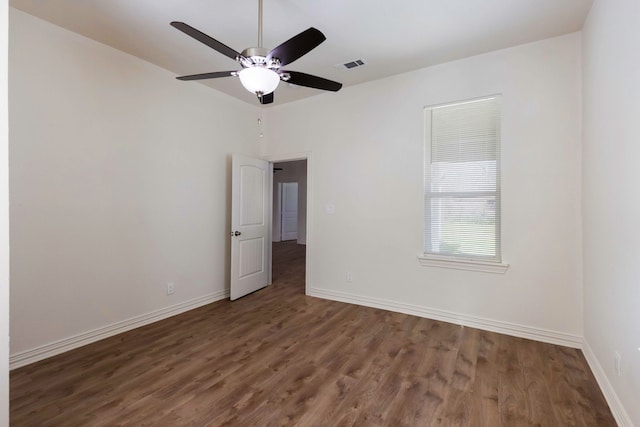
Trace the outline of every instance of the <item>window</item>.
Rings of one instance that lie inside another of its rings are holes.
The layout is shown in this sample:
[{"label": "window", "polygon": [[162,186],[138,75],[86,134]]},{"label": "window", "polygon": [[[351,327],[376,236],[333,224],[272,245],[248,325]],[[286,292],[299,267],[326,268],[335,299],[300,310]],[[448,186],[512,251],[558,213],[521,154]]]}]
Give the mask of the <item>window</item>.
[{"label": "window", "polygon": [[425,108],[425,190],[424,194],[425,210],[425,220],[424,259],[439,257],[477,264],[501,263],[500,230],[500,95],[485,98]]}]

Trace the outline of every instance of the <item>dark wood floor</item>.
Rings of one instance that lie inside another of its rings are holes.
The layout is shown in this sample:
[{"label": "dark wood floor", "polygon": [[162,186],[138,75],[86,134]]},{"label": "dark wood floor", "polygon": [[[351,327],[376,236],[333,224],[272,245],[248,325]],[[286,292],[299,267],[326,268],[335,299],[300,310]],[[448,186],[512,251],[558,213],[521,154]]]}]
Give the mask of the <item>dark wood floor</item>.
[{"label": "dark wood floor", "polygon": [[396,313],[313,298],[304,295],[304,248],[293,243],[275,244],[274,285],[235,302],[221,301],[13,371],[11,375],[11,426],[270,426],[287,425],[310,426],[612,426],[616,425],[581,351]]}]

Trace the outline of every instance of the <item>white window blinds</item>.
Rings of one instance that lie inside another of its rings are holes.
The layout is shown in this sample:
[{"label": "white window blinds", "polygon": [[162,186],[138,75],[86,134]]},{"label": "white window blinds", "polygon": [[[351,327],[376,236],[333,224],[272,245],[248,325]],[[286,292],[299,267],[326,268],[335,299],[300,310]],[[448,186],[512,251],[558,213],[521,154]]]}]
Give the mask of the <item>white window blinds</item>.
[{"label": "white window blinds", "polygon": [[479,259],[500,262],[500,96],[427,108],[425,112],[426,131],[425,172],[425,253],[430,254]]}]

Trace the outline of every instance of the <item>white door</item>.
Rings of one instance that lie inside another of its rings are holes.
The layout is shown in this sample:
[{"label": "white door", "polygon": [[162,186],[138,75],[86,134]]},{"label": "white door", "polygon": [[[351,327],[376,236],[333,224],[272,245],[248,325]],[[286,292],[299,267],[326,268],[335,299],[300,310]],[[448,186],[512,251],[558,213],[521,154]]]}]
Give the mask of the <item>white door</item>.
[{"label": "white door", "polygon": [[232,164],[231,263],[231,274],[230,297],[234,300],[260,289],[268,284],[269,226],[269,184],[269,164],[265,161],[234,154]]},{"label": "white door", "polygon": [[298,182],[292,183],[282,183],[281,212],[281,241],[297,239],[298,207]]}]

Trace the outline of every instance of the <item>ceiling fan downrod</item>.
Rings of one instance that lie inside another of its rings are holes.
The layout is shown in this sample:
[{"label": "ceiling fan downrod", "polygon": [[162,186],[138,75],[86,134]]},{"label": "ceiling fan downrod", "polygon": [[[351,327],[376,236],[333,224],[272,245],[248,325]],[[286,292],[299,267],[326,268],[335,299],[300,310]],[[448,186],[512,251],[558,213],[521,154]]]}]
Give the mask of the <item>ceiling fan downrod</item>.
[{"label": "ceiling fan downrod", "polygon": [[263,0],[258,0],[258,41],[257,46],[247,48],[241,52],[241,53],[236,59],[244,68],[248,68],[256,66],[259,66],[272,69],[277,69],[279,66],[279,60],[276,58],[268,62],[266,58],[269,52],[269,51],[263,47]]},{"label": "ceiling fan downrod", "polygon": [[258,47],[261,48],[263,47],[263,0],[258,0]]}]

